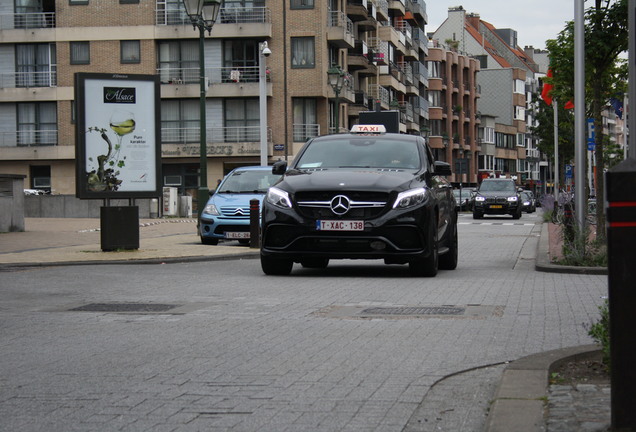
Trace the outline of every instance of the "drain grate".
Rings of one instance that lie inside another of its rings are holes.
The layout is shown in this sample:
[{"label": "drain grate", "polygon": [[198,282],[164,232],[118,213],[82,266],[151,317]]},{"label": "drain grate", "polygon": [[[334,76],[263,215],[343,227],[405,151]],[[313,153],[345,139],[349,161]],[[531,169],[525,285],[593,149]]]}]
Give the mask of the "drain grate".
[{"label": "drain grate", "polygon": [[147,313],[166,312],[181,306],[174,304],[138,303],[93,303],[71,309],[68,310],[73,311],[102,312],[132,312]]},{"label": "drain grate", "polygon": [[466,309],[461,307],[445,306],[433,306],[431,307],[378,307],[368,308],[361,311],[360,315],[396,315],[400,316],[423,315],[460,315],[464,313]]}]

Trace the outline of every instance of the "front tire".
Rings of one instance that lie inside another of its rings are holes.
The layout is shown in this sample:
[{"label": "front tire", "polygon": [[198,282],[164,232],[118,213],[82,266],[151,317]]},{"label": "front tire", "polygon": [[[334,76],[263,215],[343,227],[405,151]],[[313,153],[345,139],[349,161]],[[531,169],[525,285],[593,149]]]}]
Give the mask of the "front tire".
[{"label": "front tire", "polygon": [[278,259],[267,256],[261,254],[261,265],[263,272],[267,275],[290,275],[293,265],[293,261],[286,259]]},{"label": "front tire", "polygon": [[473,219],[481,219],[483,217],[483,213],[475,210],[473,210]]}]

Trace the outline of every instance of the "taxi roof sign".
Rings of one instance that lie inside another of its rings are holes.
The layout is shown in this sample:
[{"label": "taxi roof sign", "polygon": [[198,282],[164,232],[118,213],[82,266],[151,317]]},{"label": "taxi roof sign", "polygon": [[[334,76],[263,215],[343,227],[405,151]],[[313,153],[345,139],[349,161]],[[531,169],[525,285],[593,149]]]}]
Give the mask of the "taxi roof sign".
[{"label": "taxi roof sign", "polygon": [[354,125],[351,129],[351,134],[381,134],[386,133],[386,127],[383,125]]}]

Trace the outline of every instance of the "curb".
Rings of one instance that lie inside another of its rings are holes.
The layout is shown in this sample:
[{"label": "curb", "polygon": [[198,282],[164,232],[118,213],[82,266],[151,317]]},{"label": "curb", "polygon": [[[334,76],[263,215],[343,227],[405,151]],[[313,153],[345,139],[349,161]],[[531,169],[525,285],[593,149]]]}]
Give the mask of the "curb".
[{"label": "curb", "polygon": [[500,381],[487,419],[485,432],[545,432],[545,409],[547,401],[547,391],[550,373],[565,362],[575,359],[591,357],[600,351],[599,346],[592,344],[549,351],[524,357],[511,363],[504,371]]},{"label": "curb", "polygon": [[550,263],[549,254],[549,240],[548,223],[542,223],[542,228],[540,238],[537,247],[535,270],[540,272],[557,273],[587,274],[596,275],[608,275],[608,267],[593,267],[575,266],[559,265]]},{"label": "curb", "polygon": [[220,261],[248,259],[255,259],[259,257],[259,252],[247,252],[235,254],[204,256],[176,257],[150,258],[111,260],[94,260],[72,261],[46,262],[20,263],[0,263],[0,271],[11,269],[52,267],[67,266],[100,265],[119,265],[142,264],[170,264],[191,262]]}]

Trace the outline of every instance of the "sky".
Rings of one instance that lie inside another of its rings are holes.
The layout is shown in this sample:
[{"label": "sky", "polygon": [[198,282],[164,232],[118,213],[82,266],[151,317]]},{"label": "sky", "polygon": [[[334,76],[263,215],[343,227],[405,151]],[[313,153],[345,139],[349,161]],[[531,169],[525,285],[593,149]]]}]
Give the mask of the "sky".
[{"label": "sky", "polygon": [[[426,27],[426,33],[433,33],[447,17],[449,7],[463,6],[467,13],[473,12],[479,14],[482,20],[490,23],[496,28],[511,28],[517,31],[517,41],[520,48],[530,45],[538,49],[546,49],[545,40],[556,38],[559,32],[564,29],[566,22],[572,20],[574,16],[574,0],[481,0],[425,0],[428,23]],[[585,8],[590,7],[586,3]]]}]

